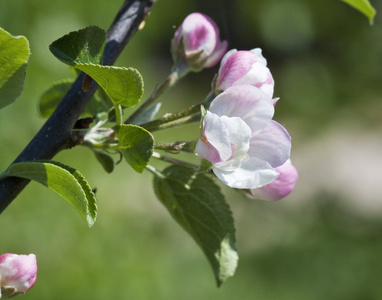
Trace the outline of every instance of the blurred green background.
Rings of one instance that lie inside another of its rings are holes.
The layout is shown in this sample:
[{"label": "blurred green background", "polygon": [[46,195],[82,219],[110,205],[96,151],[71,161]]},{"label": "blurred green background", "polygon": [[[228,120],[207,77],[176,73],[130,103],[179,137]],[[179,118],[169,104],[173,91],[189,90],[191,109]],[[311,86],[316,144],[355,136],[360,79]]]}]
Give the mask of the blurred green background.
[{"label": "blurred green background", "polygon": [[[153,195],[150,173],[138,174],[122,162],[111,175],[106,174],[88,150],[80,147],[60,153],[55,159],[77,168],[98,191],[99,213],[95,226],[90,230],[76,212],[59,197],[36,183],[31,183],[0,217],[0,252],[35,253],[38,259],[39,271],[36,286],[22,299],[326,299],[382,299],[382,138],[382,19],[377,15],[374,26],[369,26],[366,18],[339,0],[306,1],[302,0],[178,1],[160,0],[155,5],[144,29],[135,36],[117,62],[118,66],[133,66],[141,72],[145,80],[146,96],[168,73],[171,66],[170,41],[176,28],[189,12],[200,11],[210,16],[218,23],[223,38],[229,40],[230,47],[244,50],[261,47],[276,81],[275,95],[281,98],[276,107],[276,119],[288,129],[293,138],[292,159],[299,171],[300,177],[294,192],[284,200],[272,203],[246,199],[223,187],[236,220],[240,260],[236,275],[218,289],[207,261],[197,246],[175,223]],[[14,35],[25,35],[29,40],[32,53],[23,94],[14,104],[0,111],[0,169],[4,170],[35,134],[44,122],[37,114],[37,99],[53,81],[71,76],[71,71],[50,54],[48,46],[52,41],[69,32],[93,24],[108,28],[122,1],[81,0],[51,1],[0,0],[0,26]],[[179,110],[202,100],[209,90],[216,67],[197,74],[192,74],[163,96],[164,105],[161,113]],[[157,134],[157,140],[168,141],[197,137],[197,124],[183,128]],[[378,11],[382,13],[382,1],[371,1]]]}]

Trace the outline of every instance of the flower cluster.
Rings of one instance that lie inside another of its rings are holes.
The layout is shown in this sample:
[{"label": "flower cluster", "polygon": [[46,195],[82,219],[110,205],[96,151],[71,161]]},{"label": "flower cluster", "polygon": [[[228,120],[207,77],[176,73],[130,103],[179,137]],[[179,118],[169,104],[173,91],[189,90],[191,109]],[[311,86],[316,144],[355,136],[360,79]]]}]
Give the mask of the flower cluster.
[{"label": "flower cluster", "polygon": [[193,70],[197,70],[215,65],[222,58],[220,67],[213,85],[215,97],[212,102],[203,119],[203,133],[196,145],[195,152],[202,158],[212,163],[212,169],[215,175],[225,184],[234,188],[250,190],[252,196],[257,198],[271,201],[281,199],[291,192],[298,177],[297,171],[290,162],[291,139],[286,129],[281,125],[273,120],[274,110],[278,98],[273,98],[274,86],[274,80],[260,48],[247,51],[230,50],[222,57],[227,47],[227,41],[220,41],[218,28],[212,20],[201,14],[195,13],[188,16],[176,32],[171,46],[175,64],[180,61]]},{"label": "flower cluster", "polygon": [[34,254],[24,255],[20,255],[9,253],[4,254],[0,255],[0,297],[10,298],[19,294],[25,294],[28,290],[32,288],[35,283],[37,275],[37,268],[36,257]]}]

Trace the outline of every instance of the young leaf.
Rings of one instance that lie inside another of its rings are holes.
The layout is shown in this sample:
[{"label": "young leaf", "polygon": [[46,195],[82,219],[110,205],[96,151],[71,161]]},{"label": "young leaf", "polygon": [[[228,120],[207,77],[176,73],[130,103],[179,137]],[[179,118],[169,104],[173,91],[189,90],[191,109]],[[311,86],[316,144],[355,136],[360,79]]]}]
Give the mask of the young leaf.
[{"label": "young leaf", "polygon": [[106,42],[106,34],[103,29],[94,25],[92,25],[77,31],[71,32],[55,41],[49,46],[50,51],[61,61],[69,65],[74,66],[79,63],[84,63],[101,64],[104,49]]},{"label": "young leaf", "polygon": [[103,88],[106,93],[115,104],[127,107],[135,106],[141,98],[143,94],[143,80],[141,75],[136,69],[111,66],[105,66],[94,64],[80,63],[82,64],[76,64],[75,67],[89,75]]},{"label": "young leaf", "polygon": [[0,177],[11,176],[19,177],[39,182],[60,195],[70,204],[75,208],[86,221],[89,227],[93,226],[97,215],[97,206],[95,196],[88,183],[80,173],[75,169],[54,161],[29,161],[12,164]]},{"label": "young leaf", "polygon": [[123,154],[125,159],[132,168],[137,172],[142,173],[146,167],[153,153],[154,143],[154,139],[150,132],[141,127],[134,125],[120,125],[113,128],[117,132],[117,136],[120,144],[120,149]]},{"label": "young leaf", "polygon": [[232,214],[219,188],[211,178],[202,173],[197,173],[188,167],[180,166],[171,166],[164,170],[161,175],[156,174],[154,178],[154,189],[157,196],[170,213],[177,223],[187,231],[201,248],[210,262],[215,275],[218,286],[234,274],[237,265],[238,257],[235,247],[235,232]]},{"label": "young leaf", "polygon": [[29,44],[27,39],[22,36],[13,36],[0,27],[0,109],[14,102],[20,95],[23,89],[27,64],[30,54]]},{"label": "young leaf", "polygon": [[344,2],[348,4],[363,14],[367,17],[371,25],[373,24],[376,11],[372,5],[370,4],[369,0],[341,0]]},{"label": "young leaf", "polygon": [[40,99],[38,106],[40,115],[42,118],[48,118],[53,112],[64,96],[71,86],[75,80],[69,79],[65,80],[57,81],[47,90],[43,94]]}]

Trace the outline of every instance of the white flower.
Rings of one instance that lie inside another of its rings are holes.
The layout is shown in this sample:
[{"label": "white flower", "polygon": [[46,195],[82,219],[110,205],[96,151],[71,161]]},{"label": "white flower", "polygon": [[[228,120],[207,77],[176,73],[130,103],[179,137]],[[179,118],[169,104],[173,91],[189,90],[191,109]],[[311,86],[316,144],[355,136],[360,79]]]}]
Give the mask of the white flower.
[{"label": "white flower", "polygon": [[252,189],[266,185],[276,179],[279,175],[275,168],[283,164],[289,159],[291,146],[290,137],[285,128],[278,123],[272,120],[274,109],[270,97],[258,88],[248,85],[236,85],[228,88],[214,99],[203,120],[203,136],[197,143],[195,151],[200,157],[208,160],[213,164],[212,169],[216,176],[225,184],[233,188]]}]

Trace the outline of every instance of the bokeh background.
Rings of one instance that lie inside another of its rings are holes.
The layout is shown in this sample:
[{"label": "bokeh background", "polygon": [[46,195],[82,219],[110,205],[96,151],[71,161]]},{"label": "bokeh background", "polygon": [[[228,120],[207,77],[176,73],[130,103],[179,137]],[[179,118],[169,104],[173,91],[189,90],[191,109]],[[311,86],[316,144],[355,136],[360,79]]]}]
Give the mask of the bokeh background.
[{"label": "bokeh background", "polygon": [[[77,168],[98,191],[99,216],[92,230],[69,205],[55,194],[36,183],[31,183],[0,217],[0,252],[35,253],[38,258],[39,269],[37,283],[23,299],[308,299],[382,299],[382,57],[382,19],[378,14],[372,27],[364,16],[338,0],[307,1],[303,0],[239,0],[179,1],[159,0],[155,5],[144,29],[135,36],[118,61],[116,65],[136,67],[144,77],[147,96],[154,86],[165,78],[171,68],[170,41],[176,28],[189,13],[197,11],[210,15],[218,24],[223,38],[228,40],[231,48],[243,50],[261,47],[276,81],[275,95],[281,98],[277,105],[275,118],[288,129],[293,138],[292,160],[298,169],[300,176],[294,192],[282,201],[271,203],[247,199],[223,187],[235,218],[240,259],[236,275],[218,289],[207,261],[197,246],[175,223],[154,196],[151,185],[151,174],[136,174],[127,164],[121,163],[111,175],[106,174],[89,151],[81,147],[60,153],[55,159]],[[39,97],[54,81],[72,76],[67,67],[55,59],[48,49],[50,43],[68,32],[93,24],[108,29],[122,1],[81,0],[47,1],[0,0],[0,26],[14,35],[25,35],[29,40],[32,53],[23,94],[14,104],[0,111],[0,169],[4,170],[35,134],[45,121],[38,116],[37,105]],[[202,100],[209,90],[216,67],[189,76],[162,97],[164,103],[161,114],[185,108]],[[196,137],[199,132],[195,124],[183,128],[162,132],[155,137],[163,141]],[[382,1],[371,0],[377,11],[382,12]]]}]

